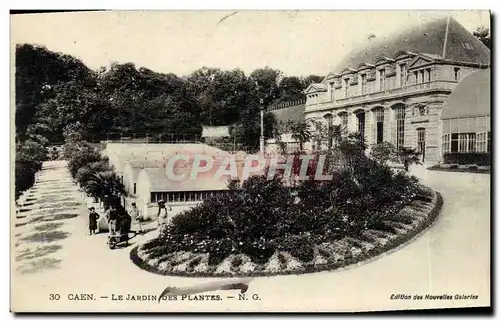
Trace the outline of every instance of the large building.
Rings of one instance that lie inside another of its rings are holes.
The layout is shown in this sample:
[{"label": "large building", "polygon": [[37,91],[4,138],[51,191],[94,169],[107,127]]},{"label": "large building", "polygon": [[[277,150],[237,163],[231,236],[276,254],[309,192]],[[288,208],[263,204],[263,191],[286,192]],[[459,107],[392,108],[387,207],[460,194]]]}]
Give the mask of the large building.
[{"label": "large building", "polygon": [[[347,55],[334,71],[328,74],[321,83],[310,85],[305,92],[306,96],[305,119],[318,119],[328,125],[341,124],[349,132],[361,132],[369,146],[384,141],[392,142],[396,147],[413,147],[422,152],[423,161],[432,164],[443,160],[443,153],[449,151],[448,145],[444,144],[444,151],[442,138],[451,140],[450,130],[444,128],[449,123],[442,120],[442,116],[454,115],[455,104],[446,104],[448,98],[454,90],[465,89],[457,85],[477,70],[487,69],[485,73],[489,73],[490,61],[490,50],[453,18],[443,18],[402,31],[392,36],[379,40],[372,40],[363,48],[354,51]],[[461,112],[457,118],[468,118],[489,123],[489,106],[487,114],[484,110],[477,111],[471,106],[464,117]],[[483,147],[475,144],[468,152],[473,152]],[[447,114],[442,115],[445,105]]]}]

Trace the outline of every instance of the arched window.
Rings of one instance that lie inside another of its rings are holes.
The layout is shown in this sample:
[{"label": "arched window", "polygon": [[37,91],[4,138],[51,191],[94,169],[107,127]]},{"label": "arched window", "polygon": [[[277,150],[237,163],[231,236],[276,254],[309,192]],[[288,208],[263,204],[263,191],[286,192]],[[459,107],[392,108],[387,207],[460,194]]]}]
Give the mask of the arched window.
[{"label": "arched window", "polygon": [[340,113],[339,116],[341,121],[342,131],[342,132],[345,136],[348,132],[348,116],[347,112],[342,112],[344,113]]},{"label": "arched window", "polygon": [[373,110],[374,119],[375,123],[375,134],[374,141],[377,143],[382,143],[384,139],[383,135],[384,129],[384,111],[383,107],[378,107]]},{"label": "arched window", "polygon": [[357,127],[357,131],[361,136],[361,137],[364,142],[365,132],[365,111],[358,111],[360,112],[356,113]]},{"label": "arched window", "polygon": [[331,148],[333,144],[333,115],[329,113],[323,116],[326,122],[327,126],[327,138],[328,148]]}]

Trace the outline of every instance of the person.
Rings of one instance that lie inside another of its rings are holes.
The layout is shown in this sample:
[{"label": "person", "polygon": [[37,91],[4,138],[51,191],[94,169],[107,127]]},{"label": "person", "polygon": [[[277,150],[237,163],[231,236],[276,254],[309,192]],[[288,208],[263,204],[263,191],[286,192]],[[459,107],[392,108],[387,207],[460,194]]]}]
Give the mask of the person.
[{"label": "person", "polygon": [[116,234],[118,227],[118,212],[117,208],[115,204],[111,204],[109,209],[107,213],[107,218],[109,228],[109,232],[111,236],[116,235]]},{"label": "person", "polygon": [[100,217],[98,213],[96,212],[94,207],[89,208],[90,211],[89,216],[89,227],[90,235],[94,234],[95,236],[96,232],[97,226],[97,221]]},{"label": "person", "polygon": [[167,205],[169,209],[169,211],[173,211],[172,210],[171,206],[165,204],[167,203],[163,200],[159,200],[158,203],[158,228],[165,224],[168,224],[168,218]]},{"label": "person", "polygon": [[138,207],[137,207],[135,202],[134,201],[131,205],[130,214],[131,217],[135,227],[137,228],[136,231],[138,233],[142,233],[141,216]]},{"label": "person", "polygon": [[130,216],[126,211],[125,208],[120,205],[118,208],[119,220],[119,226],[120,234],[126,243],[127,246],[128,244],[129,234],[132,220]]}]

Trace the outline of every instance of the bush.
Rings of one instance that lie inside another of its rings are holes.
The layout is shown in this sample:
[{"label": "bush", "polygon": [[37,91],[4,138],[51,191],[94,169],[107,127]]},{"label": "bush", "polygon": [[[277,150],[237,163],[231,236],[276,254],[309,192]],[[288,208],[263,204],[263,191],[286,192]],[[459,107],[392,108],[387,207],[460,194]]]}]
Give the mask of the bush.
[{"label": "bush", "polygon": [[47,160],[47,150],[42,144],[33,140],[29,139],[16,145],[15,168],[15,198],[17,199],[22,192],[33,186],[36,172],[41,170],[43,161]]},{"label": "bush", "polygon": [[444,164],[457,164],[462,165],[475,164],[479,166],[490,166],[490,153],[444,153]]},{"label": "bush", "polygon": [[389,142],[382,142],[375,145],[371,148],[370,156],[375,160],[380,163],[384,164],[390,161],[396,162],[398,158],[397,157],[397,150],[395,146]]}]

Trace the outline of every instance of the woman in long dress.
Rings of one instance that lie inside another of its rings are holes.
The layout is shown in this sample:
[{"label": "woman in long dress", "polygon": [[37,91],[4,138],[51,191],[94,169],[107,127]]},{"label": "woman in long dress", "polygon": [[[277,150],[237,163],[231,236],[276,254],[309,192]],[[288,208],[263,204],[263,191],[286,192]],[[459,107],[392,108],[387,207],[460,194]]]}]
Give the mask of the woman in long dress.
[{"label": "woman in long dress", "polygon": [[89,208],[90,211],[89,216],[89,227],[90,235],[94,234],[94,235],[96,234],[97,226],[97,221],[100,217],[98,213],[96,212],[94,207]]}]

